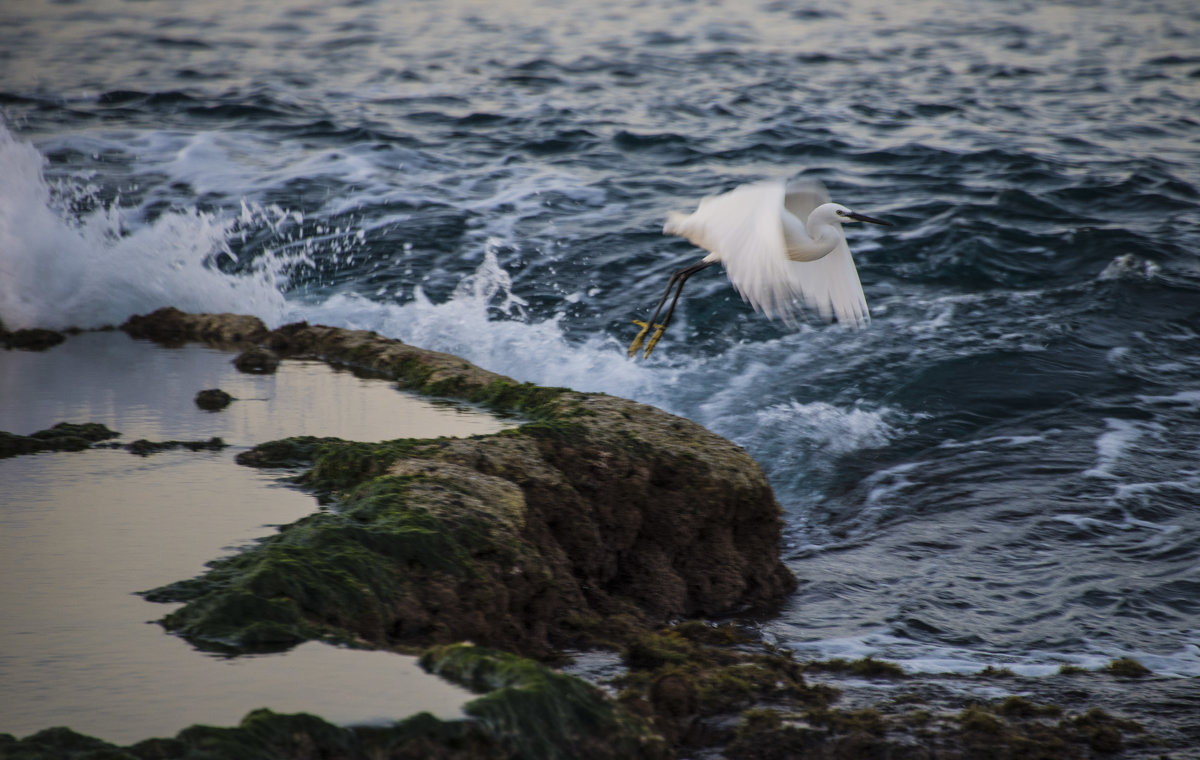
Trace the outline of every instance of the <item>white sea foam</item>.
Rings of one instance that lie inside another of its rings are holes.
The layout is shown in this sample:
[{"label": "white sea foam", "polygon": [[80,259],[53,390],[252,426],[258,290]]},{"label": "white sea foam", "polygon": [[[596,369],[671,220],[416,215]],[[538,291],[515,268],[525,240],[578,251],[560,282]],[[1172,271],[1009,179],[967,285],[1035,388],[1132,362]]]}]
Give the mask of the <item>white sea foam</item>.
[{"label": "white sea foam", "polygon": [[1112,470],[1124,456],[1127,450],[1134,445],[1135,441],[1143,435],[1143,428],[1135,421],[1117,418],[1105,418],[1106,431],[1097,437],[1095,444],[1097,452],[1096,465],[1084,472],[1085,477],[1107,479],[1116,477]]},{"label": "white sea foam", "polygon": [[790,485],[789,490],[801,487],[817,495],[816,482],[810,477],[813,470],[853,451],[882,446],[895,435],[896,429],[888,420],[898,415],[891,409],[871,409],[854,406],[847,408],[821,401],[802,403],[795,399],[759,408],[762,400],[752,392],[736,400],[726,398],[721,415],[705,417],[706,424],[742,445],[751,446],[761,461],[769,461],[773,475],[781,485]]},{"label": "white sea foam", "polygon": [[263,256],[250,273],[236,276],[223,273],[214,265],[217,255],[233,255],[226,243],[237,221],[192,209],[165,213],[149,224],[133,225],[117,202],[74,219],[56,206],[43,172],[45,159],[31,144],[17,139],[0,123],[0,274],[0,317],[11,330],[28,327],[64,328],[73,326],[87,328],[120,323],[131,315],[169,306],[200,312],[233,312],[251,314],[277,325],[286,309],[280,281],[285,259]]},{"label": "white sea foam", "polygon": [[863,635],[807,641],[781,641],[777,642],[806,658],[819,659],[841,658],[851,660],[870,656],[898,664],[908,673],[943,674],[974,674],[987,667],[1005,668],[1019,675],[1035,677],[1052,675],[1065,665],[1091,670],[1101,670],[1115,659],[1126,657],[1137,660],[1160,676],[1193,678],[1200,675],[1200,648],[1193,646],[1182,647],[1174,652],[1158,653],[1085,643],[1076,652],[1065,652],[1032,650],[1019,653],[926,644],[899,637],[881,629]]},{"label": "white sea foam", "polygon": [[1168,395],[1138,395],[1137,398],[1141,401],[1148,404],[1186,407],[1190,410],[1200,409],[1200,390],[1187,390]]},{"label": "white sea foam", "polygon": [[1123,254],[1113,259],[1097,277],[1098,280],[1108,281],[1124,279],[1135,279],[1148,280],[1153,278],[1159,274],[1161,268],[1156,262],[1131,254]]}]

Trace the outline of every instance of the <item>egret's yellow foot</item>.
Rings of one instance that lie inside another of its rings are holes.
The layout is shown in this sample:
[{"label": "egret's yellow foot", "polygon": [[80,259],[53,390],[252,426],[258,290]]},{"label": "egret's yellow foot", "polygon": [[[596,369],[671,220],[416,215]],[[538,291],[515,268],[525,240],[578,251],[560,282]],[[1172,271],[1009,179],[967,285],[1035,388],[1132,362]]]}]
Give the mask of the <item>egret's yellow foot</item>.
[{"label": "egret's yellow foot", "polygon": [[648,342],[644,354],[644,358],[648,358],[665,331],[667,325],[653,325],[656,329],[654,333]]},{"label": "egret's yellow foot", "polygon": [[633,323],[642,327],[642,329],[633,340],[628,350],[628,355],[631,359],[641,347],[647,334],[651,328],[647,321],[633,320]]}]

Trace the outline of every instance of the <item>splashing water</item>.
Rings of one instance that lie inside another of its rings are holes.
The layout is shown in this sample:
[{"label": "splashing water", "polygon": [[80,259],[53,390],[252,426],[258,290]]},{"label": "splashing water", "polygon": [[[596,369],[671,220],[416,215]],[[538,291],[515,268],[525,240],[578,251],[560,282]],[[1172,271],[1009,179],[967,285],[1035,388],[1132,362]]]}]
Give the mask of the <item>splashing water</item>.
[{"label": "splashing water", "polygon": [[245,274],[225,274],[216,267],[216,259],[223,254],[235,258],[227,242],[247,221],[222,217],[193,208],[166,212],[149,224],[131,229],[131,222],[117,201],[72,219],[55,199],[44,175],[45,158],[31,144],[18,140],[0,123],[0,275],[0,318],[8,328],[92,328],[120,323],[129,316],[168,306],[194,311],[246,313],[256,315],[269,324],[279,324],[286,309],[282,291],[286,270],[298,262],[298,256],[260,256]]},{"label": "splashing water", "polygon": [[561,315],[538,321],[527,317],[525,300],[513,292],[511,275],[499,264],[496,251],[501,241],[492,237],[485,247],[483,259],[475,271],[462,279],[449,299],[435,304],[419,286],[413,287],[413,300],[402,304],[379,302],[354,293],[339,293],[321,302],[296,306],[289,314],[289,318],[372,330],[424,348],[455,354],[490,370],[542,385],[564,385],[582,390],[633,395],[645,394],[661,373],[618,360],[618,345],[609,337],[592,338],[580,346],[570,343],[560,325]]}]

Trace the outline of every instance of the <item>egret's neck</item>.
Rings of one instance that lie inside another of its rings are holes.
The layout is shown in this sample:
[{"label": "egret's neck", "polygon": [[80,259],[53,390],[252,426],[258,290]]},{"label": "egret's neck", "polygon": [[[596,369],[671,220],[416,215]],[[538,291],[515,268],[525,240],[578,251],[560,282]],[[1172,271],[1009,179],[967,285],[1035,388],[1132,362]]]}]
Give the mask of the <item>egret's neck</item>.
[{"label": "egret's neck", "polygon": [[815,230],[808,230],[795,216],[785,215],[783,224],[785,245],[788,258],[794,261],[814,261],[827,255],[835,249],[840,239],[836,230],[829,224],[817,224]]}]

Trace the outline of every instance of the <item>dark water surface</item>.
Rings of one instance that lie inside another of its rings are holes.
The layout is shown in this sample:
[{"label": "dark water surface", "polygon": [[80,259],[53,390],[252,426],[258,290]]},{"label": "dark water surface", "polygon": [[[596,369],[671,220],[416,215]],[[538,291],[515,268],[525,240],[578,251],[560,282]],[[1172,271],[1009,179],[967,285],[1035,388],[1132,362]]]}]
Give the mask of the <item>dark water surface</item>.
[{"label": "dark water surface", "polygon": [[[298,319],[369,328],[526,380],[630,396],[691,418],[743,445],[765,468],[788,515],[787,558],[802,586],[765,633],[808,653],[895,658],[914,671],[975,670],[992,663],[1032,675],[1131,655],[1161,674],[1200,676],[1200,4],[1185,0],[1150,2],[678,2],[624,6],[584,2],[239,2],[0,2],[0,317],[11,326],[103,325],[160,306],[257,314],[272,325]],[[623,351],[672,271],[701,255],[686,242],[660,235],[664,215],[749,179],[804,172],[823,178],[836,199],[896,226],[848,230],[875,321],[861,333],[812,323],[792,331],[749,310],[714,267],[693,279],[671,330],[650,361],[628,362]]]}]

